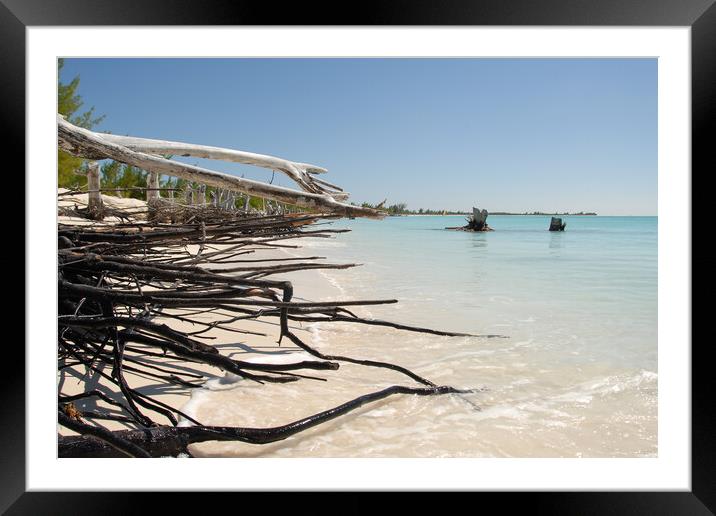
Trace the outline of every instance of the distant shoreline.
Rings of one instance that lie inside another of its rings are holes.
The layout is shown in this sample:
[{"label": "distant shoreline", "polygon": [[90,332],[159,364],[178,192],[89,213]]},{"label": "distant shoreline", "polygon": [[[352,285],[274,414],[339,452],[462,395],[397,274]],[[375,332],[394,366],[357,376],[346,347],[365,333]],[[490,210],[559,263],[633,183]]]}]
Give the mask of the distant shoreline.
[{"label": "distant shoreline", "polygon": [[[500,212],[489,212],[488,215],[499,215],[522,216],[600,216],[596,213],[522,213]],[[468,216],[472,213],[465,212],[463,213],[447,213],[443,214],[439,213],[417,213],[387,214],[390,216]]]},{"label": "distant shoreline", "polygon": [[491,215],[520,215],[527,216],[531,215],[540,216],[598,216],[598,214],[594,212],[565,213],[545,213],[541,212],[527,213],[496,212],[492,212]]}]

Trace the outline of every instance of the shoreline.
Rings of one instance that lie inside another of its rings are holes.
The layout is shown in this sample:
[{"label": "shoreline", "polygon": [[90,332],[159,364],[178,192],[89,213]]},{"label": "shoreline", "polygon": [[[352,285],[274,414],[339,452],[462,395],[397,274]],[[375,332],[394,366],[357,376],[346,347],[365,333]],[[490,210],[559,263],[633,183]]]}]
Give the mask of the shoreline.
[{"label": "shoreline", "polygon": [[[394,296],[400,303],[383,307],[355,307],[355,311],[377,310],[368,317],[447,330],[509,334],[510,339],[452,338],[411,333],[383,327],[343,322],[288,322],[294,332],[311,347],[326,354],[398,363],[439,385],[453,385],[461,389],[478,389],[468,396],[430,398],[402,396],[368,404],[347,415],[283,440],[265,444],[210,441],[189,445],[193,457],[624,457],[655,456],[657,369],[583,359],[594,339],[581,330],[568,334],[549,318],[553,312],[534,312],[529,300],[514,299],[501,285],[492,289],[487,275],[480,284],[484,302],[471,305],[475,311],[454,317],[438,294],[442,285],[451,285],[450,267],[439,270],[430,268],[444,263],[443,254],[429,254],[409,267],[402,247],[382,250],[367,243],[370,232],[354,237],[340,235],[320,240],[309,237],[289,243],[296,248],[258,248],[244,258],[263,260],[323,256],[313,263],[365,262],[365,268],[354,271],[312,269],[271,275],[271,279],[291,281],[296,301],[330,301]],[[255,428],[274,428],[313,415],[389,385],[412,383],[395,372],[341,362],[339,370],[311,373],[296,383],[260,385],[212,367],[182,362],[185,373],[204,375],[200,388],[172,385],[125,370],[129,386],[181,411],[204,425]],[[287,363],[314,358],[288,342],[278,343],[278,317],[238,322],[231,326],[266,335],[241,334],[215,328],[205,334],[216,338],[206,341],[234,359],[267,363]],[[76,382],[84,373],[82,366],[65,370],[64,395],[91,389]],[[591,435],[606,429],[620,437],[619,443],[607,443]],[[80,409],[89,412],[95,406],[112,413],[112,406],[91,398]],[[180,362],[169,356],[146,359],[153,366]],[[172,321],[173,325],[186,332],[199,331],[203,326]],[[98,421],[109,429],[136,428],[117,421]],[[416,286],[415,279],[432,277],[433,291]],[[549,246],[544,255],[563,255],[562,247]],[[209,323],[223,316],[215,312],[201,317]],[[169,422],[159,414],[145,412],[163,424]],[[470,247],[480,256],[488,256],[484,247]],[[412,245],[426,245],[417,232]],[[468,291],[451,293],[451,299],[461,299]],[[194,424],[180,418],[180,427]],[[458,246],[469,241],[450,239]],[[635,430],[633,418],[642,418]]]}]

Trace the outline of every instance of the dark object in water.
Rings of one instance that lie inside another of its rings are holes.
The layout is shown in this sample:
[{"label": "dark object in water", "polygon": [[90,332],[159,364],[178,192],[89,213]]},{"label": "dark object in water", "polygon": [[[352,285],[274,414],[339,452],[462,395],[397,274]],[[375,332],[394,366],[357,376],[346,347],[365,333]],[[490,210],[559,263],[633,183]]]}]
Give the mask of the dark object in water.
[{"label": "dark object in water", "polygon": [[553,217],[552,217],[550,222],[549,231],[564,231],[564,230],[566,226],[566,222],[564,223],[563,223],[561,218]]},{"label": "dark object in water", "polygon": [[468,223],[466,226],[458,227],[448,227],[444,229],[467,231],[483,232],[484,231],[492,231],[494,230],[487,225],[486,221],[488,214],[487,209],[480,210],[473,207],[473,215],[466,219]]}]

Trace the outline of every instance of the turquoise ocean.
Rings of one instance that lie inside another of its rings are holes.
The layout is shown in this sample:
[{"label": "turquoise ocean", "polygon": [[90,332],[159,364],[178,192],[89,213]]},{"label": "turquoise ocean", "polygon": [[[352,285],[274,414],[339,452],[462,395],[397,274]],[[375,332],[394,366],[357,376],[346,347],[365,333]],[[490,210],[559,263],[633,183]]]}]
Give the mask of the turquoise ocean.
[{"label": "turquoise ocean", "polygon": [[401,302],[392,308],[403,322],[466,332],[506,334],[513,339],[529,339],[536,350],[578,362],[600,363],[657,371],[657,217],[563,216],[567,223],[565,232],[548,232],[550,216],[497,216],[487,218],[494,231],[480,233],[447,231],[443,228],[464,225],[464,216],[419,216],[389,217],[381,221],[352,220],[335,223],[331,227],[352,230],[328,242],[312,241],[311,247],[324,248],[327,260],[362,263],[361,268],[328,273],[356,298],[395,297]]},{"label": "turquoise ocean", "polygon": [[[488,220],[493,232],[476,233],[444,230],[465,224],[462,216],[390,216],[381,221],[343,220],[331,223],[330,228],[352,230],[330,239],[301,239],[301,255],[324,255],[329,262],[362,264],[357,268],[319,272],[334,288],[333,299],[398,299],[397,304],[361,308],[360,315],[412,325],[483,335],[501,335],[505,338],[442,337],[353,324],[321,324],[310,328],[314,345],[325,352],[397,362],[436,382],[480,390],[471,395],[427,398],[405,396],[362,409],[340,420],[268,447],[223,444],[209,455],[312,456],[341,457],[648,457],[657,455],[657,344],[657,217],[565,216],[565,232],[548,232],[550,216],[490,216]],[[326,385],[316,386],[317,402],[307,402],[306,391],[289,385],[275,387],[274,400],[280,397],[296,407],[295,417],[394,383],[406,383],[403,377],[376,372],[366,376],[364,368],[347,365],[330,382],[333,397],[324,395]],[[216,392],[208,403],[240,412],[241,397],[234,391]],[[244,424],[248,421],[229,417],[221,423]]]}]

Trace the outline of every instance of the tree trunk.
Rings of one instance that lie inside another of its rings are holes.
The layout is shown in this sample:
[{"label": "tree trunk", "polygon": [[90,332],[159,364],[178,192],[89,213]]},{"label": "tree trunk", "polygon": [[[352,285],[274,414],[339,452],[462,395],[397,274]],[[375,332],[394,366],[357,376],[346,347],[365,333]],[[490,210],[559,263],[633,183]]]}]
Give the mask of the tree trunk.
[{"label": "tree trunk", "polygon": [[87,178],[88,180],[88,208],[91,218],[95,220],[103,220],[103,204],[101,190],[99,164],[93,161],[89,163]]},{"label": "tree trunk", "polygon": [[148,202],[152,202],[160,197],[159,186],[159,175],[157,172],[151,171],[148,176],[147,185],[148,188],[146,197]]},{"label": "tree trunk", "polygon": [[550,223],[549,231],[564,231],[565,226],[566,228],[566,223],[563,223],[561,218],[553,217],[552,216]]}]

